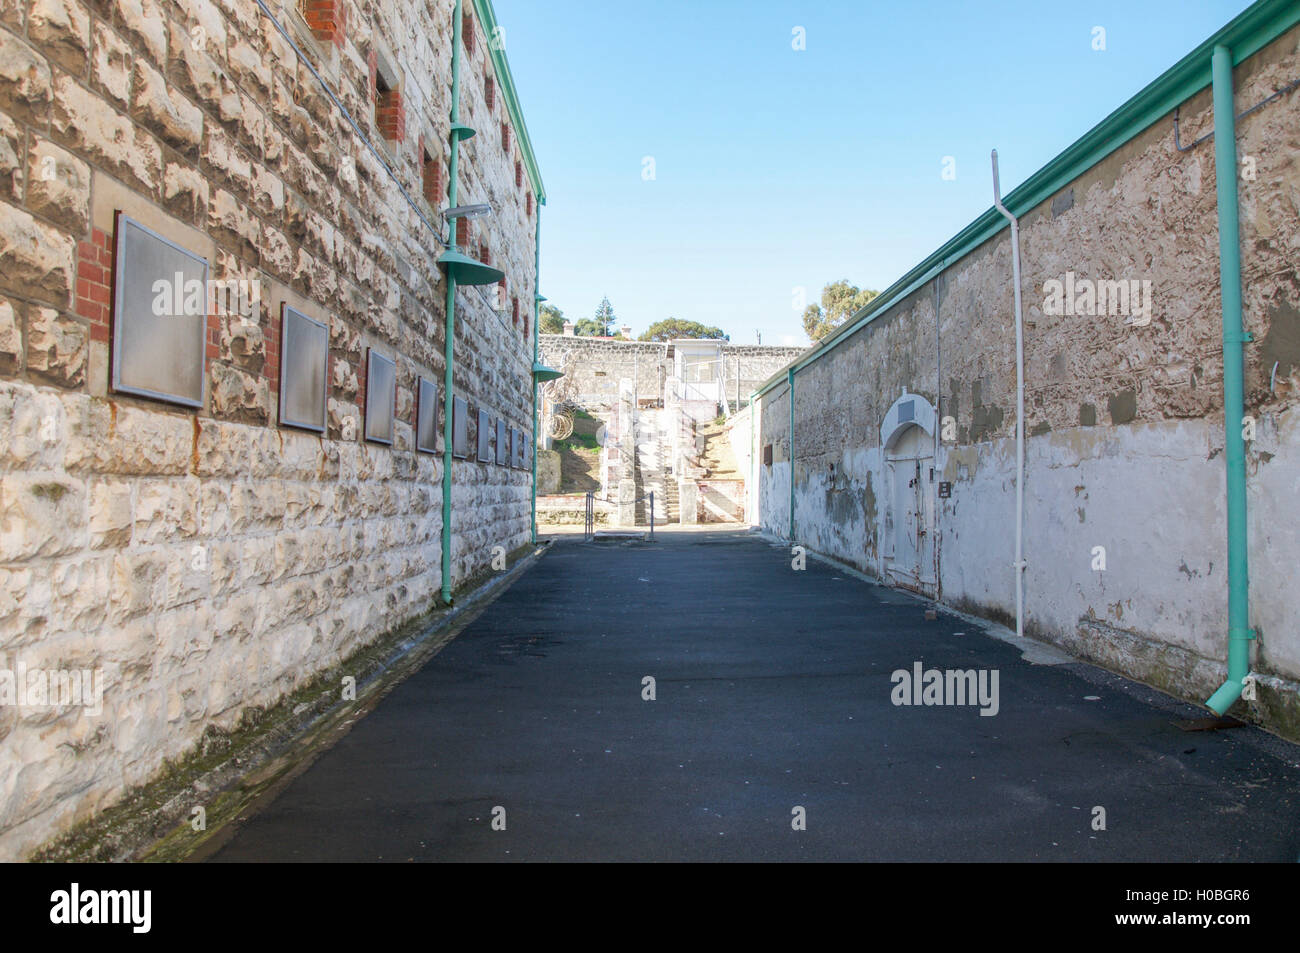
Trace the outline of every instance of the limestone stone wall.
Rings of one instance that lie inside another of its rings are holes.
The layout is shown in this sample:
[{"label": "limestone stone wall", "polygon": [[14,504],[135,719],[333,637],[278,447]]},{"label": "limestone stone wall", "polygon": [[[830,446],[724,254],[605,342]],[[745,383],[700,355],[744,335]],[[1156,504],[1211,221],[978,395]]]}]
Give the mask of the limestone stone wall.
[{"label": "limestone stone wall", "polygon": [[[320,670],[435,605],[440,583],[441,458],[413,450],[417,375],[443,380],[445,280],[435,260],[442,249],[417,212],[436,224],[446,201],[453,1],[340,2],[342,29],[322,39],[289,2],[271,9],[383,157],[374,157],[273,22],[250,0],[6,0],[0,4],[0,669],[103,670],[103,713],[0,705],[0,858],[19,857],[158,774],[165,761],[185,754],[209,726],[231,729],[252,706],[269,706]],[[491,202],[497,212],[466,231],[461,245],[505,271],[504,288],[462,289],[457,298],[455,393],[469,400],[470,450],[479,408],[531,435],[531,360],[537,202],[482,31],[470,12],[461,119],[480,132],[462,146],[459,203]],[[196,412],[111,391],[109,373],[114,224],[120,210],[209,261],[212,275],[260,281],[261,310],[252,322],[209,316],[205,405]],[[495,545],[511,551],[529,540],[529,474],[524,470],[458,460],[452,468],[453,581],[457,586],[489,568]],[[328,430],[323,436],[278,426],[280,308],[284,302],[329,325]],[[397,420],[391,448],[362,440],[368,346],[397,359]],[[377,110],[375,77],[387,74],[401,93]],[[434,161],[434,183],[427,189],[425,158]]]},{"label": "limestone stone wall", "polygon": [[[555,386],[555,392],[578,401],[589,410],[610,408],[617,401],[620,379],[634,381],[638,402],[662,399],[665,382],[675,373],[670,344],[545,334],[539,338],[543,363],[566,372],[566,378]],[[723,346],[728,400],[734,402],[736,374],[740,375],[740,395],[742,402],[747,403],[751,394],[773,373],[802,352],[805,348],[730,344]]]},{"label": "limestone stone wall", "polygon": [[[1214,155],[1211,141],[1183,154],[1174,148],[1173,115],[1166,115],[1021,218],[1026,380],[1026,610],[1028,631],[1189,698],[1204,698],[1222,679],[1226,649],[1226,556],[1222,348]],[[881,424],[904,392],[917,395],[934,415],[919,446],[931,456],[921,464],[933,579],[916,587],[956,605],[1009,621],[1014,611],[1015,348],[1009,231],[1004,229],[804,369],[795,378],[792,470],[789,389],[781,381],[760,402],[758,518],[765,530],[787,537],[793,477],[796,541],[891,581],[890,535],[908,515],[897,501],[905,488],[882,445]],[[1248,445],[1252,620],[1259,633],[1254,670],[1293,681],[1300,677],[1300,640],[1292,623],[1300,608],[1290,569],[1300,558],[1300,535],[1289,516],[1300,471],[1300,273],[1300,98],[1292,93],[1239,121],[1238,151],[1251,170],[1239,178],[1245,325],[1255,340],[1246,346],[1246,410],[1258,424]],[[1048,281],[1074,279],[1150,281],[1150,323],[1116,314],[1053,315]],[[1300,75],[1300,29],[1292,29],[1235,69],[1236,101],[1243,110]],[[1191,141],[1213,127],[1210,91],[1206,88],[1181,105],[1182,141]],[[1094,571],[1094,547],[1106,548],[1106,570]],[[951,483],[951,497],[939,497],[939,483]]]}]

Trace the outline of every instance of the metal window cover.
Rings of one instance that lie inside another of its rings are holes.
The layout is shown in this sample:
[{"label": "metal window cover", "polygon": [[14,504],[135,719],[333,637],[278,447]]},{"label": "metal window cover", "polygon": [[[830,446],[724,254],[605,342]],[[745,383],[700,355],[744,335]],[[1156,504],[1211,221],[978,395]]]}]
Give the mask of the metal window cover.
[{"label": "metal window cover", "polygon": [[416,446],[417,452],[433,454],[437,452],[438,438],[438,413],[439,395],[437,383],[421,375],[418,379],[417,407]]},{"label": "metal window cover", "polygon": [[479,462],[491,462],[492,456],[491,440],[492,436],[492,419],[486,411],[480,410],[477,416],[477,458]]},{"label": "metal window cover", "polygon": [[514,464],[516,468],[521,469],[524,467],[524,448],[523,431],[516,428],[513,432],[513,438]]},{"label": "metal window cover", "polygon": [[468,457],[468,440],[467,403],[464,398],[454,397],[452,402],[453,416],[453,434],[452,449],[453,457],[464,459]]},{"label": "metal window cover", "polygon": [[497,424],[497,433],[496,464],[502,466],[507,466],[509,463],[509,436],[505,419],[498,419]]},{"label": "metal window cover", "polygon": [[[196,408],[204,406],[206,391],[206,354],[208,261],[173,242],[119,211],[116,215],[111,376],[112,390]],[[187,296],[184,290],[196,280],[202,290],[200,314],[157,313],[156,304],[165,292],[155,291],[157,283],[175,283],[179,277],[180,287],[171,287],[171,302],[180,297],[184,311]],[[143,273],[146,284],[135,278],[137,271]]]},{"label": "metal window cover", "polygon": [[394,408],[395,402],[395,361],[369,347],[367,360],[365,423],[365,440],[391,446],[393,442]]},{"label": "metal window cover", "polygon": [[321,433],[326,431],[328,355],[328,327],[323,323],[310,317],[282,302],[280,349],[279,421],[281,425]]}]

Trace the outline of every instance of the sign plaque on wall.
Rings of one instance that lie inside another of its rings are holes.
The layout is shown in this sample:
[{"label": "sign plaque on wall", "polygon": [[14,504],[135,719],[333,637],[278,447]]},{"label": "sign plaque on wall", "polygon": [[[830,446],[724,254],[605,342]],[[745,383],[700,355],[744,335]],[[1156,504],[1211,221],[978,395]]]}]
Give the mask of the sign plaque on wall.
[{"label": "sign plaque on wall", "polygon": [[416,440],[416,450],[425,453],[436,453],[438,441],[438,405],[439,397],[437,384],[421,375],[418,380]]},{"label": "sign plaque on wall", "polygon": [[203,406],[205,394],[205,343],[208,307],[208,261],[119,212],[116,219],[111,376],[113,390],[197,408]]},{"label": "sign plaque on wall", "polygon": [[284,303],[282,309],[279,410],[281,425],[325,433],[326,427],[328,344],[328,329],[324,324],[309,317]]},{"label": "sign plaque on wall", "polygon": [[367,365],[365,421],[365,440],[388,445],[393,444],[393,435],[395,396],[395,362],[371,348],[368,352]]}]

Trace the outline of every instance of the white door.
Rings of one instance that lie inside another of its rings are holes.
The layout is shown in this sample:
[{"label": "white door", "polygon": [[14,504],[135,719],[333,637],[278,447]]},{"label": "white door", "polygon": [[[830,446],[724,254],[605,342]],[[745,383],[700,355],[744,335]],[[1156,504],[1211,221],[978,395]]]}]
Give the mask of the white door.
[{"label": "white door", "polygon": [[889,511],[886,515],[886,531],[889,536],[885,551],[886,570],[892,583],[923,592],[931,593],[936,585],[934,568],[932,487],[933,479],[933,441],[931,436],[918,426],[910,426],[886,454],[890,485]]}]

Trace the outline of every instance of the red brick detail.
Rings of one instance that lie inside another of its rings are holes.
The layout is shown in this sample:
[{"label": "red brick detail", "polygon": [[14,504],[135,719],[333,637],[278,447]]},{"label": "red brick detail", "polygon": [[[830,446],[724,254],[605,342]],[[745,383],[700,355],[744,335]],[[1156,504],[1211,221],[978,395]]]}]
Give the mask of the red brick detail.
[{"label": "red brick detail", "polygon": [[375,119],[380,135],[391,142],[400,143],[405,139],[405,114],[401,91],[394,89],[379,92],[376,96]]},{"label": "red brick detail", "polygon": [[205,349],[205,374],[207,370],[207,364],[214,360],[219,360],[221,356],[221,316],[214,314],[207,314],[205,321],[206,330]]},{"label": "red brick detail", "polygon": [[522,188],[523,184],[523,169],[522,162],[516,159],[515,166],[515,179],[517,187]]},{"label": "red brick detail", "polygon": [[511,131],[508,123],[502,121],[501,126],[501,140],[503,152],[510,152],[511,136]]},{"label": "red brick detail", "polygon": [[272,393],[278,397],[280,374],[280,344],[282,327],[280,317],[272,314],[265,336],[266,357],[264,367],[264,375],[268,382]]},{"label": "red brick detail", "polygon": [[485,100],[488,111],[495,110],[496,100],[495,80],[490,76],[485,76]]},{"label": "red brick detail", "polygon": [[90,242],[83,240],[78,243],[75,294],[76,313],[90,322],[91,340],[107,343],[110,338],[113,262],[112,237],[102,230],[93,229]]},{"label": "red brick detail", "polygon": [[467,218],[458,218],[456,221],[456,243],[459,248],[468,251],[472,243],[472,223]]},{"label": "red brick detail", "polygon": [[534,210],[533,197],[531,191],[528,191],[526,197],[526,201],[527,217],[532,217]]},{"label": "red brick detail", "polygon": [[512,305],[513,323],[518,326],[520,318],[520,308],[518,296],[514,296],[512,300]]},{"label": "red brick detail", "polygon": [[346,0],[298,0],[299,12],[317,40],[321,42],[332,43],[336,46],[342,47],[346,34]]},{"label": "red brick detail", "polygon": [[444,194],[440,161],[428,156],[421,147],[420,154],[424,156],[422,172],[423,176],[423,194],[428,203],[436,208],[440,203]]},{"label": "red brick detail", "polygon": [[473,54],[475,49],[475,25],[472,13],[468,12],[463,12],[462,23],[462,41],[467,54]]},{"label": "red brick detail", "polygon": [[357,364],[356,370],[358,385],[356,406],[360,415],[358,421],[358,435],[364,443],[368,357],[367,352],[363,350],[361,357]]}]

